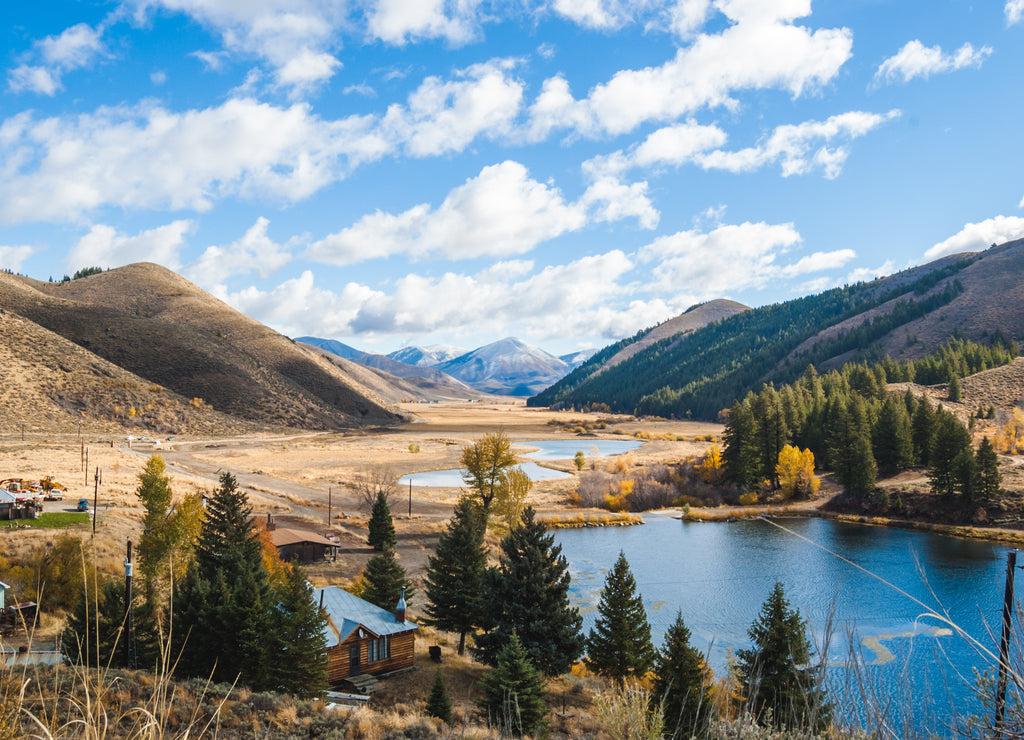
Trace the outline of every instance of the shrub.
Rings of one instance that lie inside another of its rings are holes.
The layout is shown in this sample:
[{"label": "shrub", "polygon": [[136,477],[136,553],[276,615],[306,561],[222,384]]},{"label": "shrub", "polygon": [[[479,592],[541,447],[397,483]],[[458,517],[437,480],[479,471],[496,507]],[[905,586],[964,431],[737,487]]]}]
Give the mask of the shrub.
[{"label": "shrub", "polygon": [[747,506],[754,505],[758,503],[758,495],[755,493],[747,493],[740,495],[739,500],[740,505]]}]

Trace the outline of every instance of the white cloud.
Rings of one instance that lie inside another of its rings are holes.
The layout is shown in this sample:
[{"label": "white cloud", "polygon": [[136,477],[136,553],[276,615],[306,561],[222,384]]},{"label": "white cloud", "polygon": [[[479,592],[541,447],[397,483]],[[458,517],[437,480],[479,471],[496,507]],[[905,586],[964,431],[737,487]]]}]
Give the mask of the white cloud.
[{"label": "white cloud", "polygon": [[1022,197],[1022,198],[1019,204],[1018,203],[1018,208],[1024,208],[1024,197]]},{"label": "white cloud", "polygon": [[926,47],[920,41],[915,39],[907,43],[893,56],[883,61],[875,75],[876,83],[883,81],[890,83],[898,81],[907,82],[918,77],[927,79],[930,75],[949,72],[968,67],[979,68],[993,50],[988,45],[976,50],[970,43],[965,43],[953,54],[944,54],[940,46]]},{"label": "white cloud", "polygon": [[479,3],[475,0],[463,0],[459,2],[446,2],[442,0],[379,0],[368,14],[368,31],[370,35],[385,42],[401,46],[409,41],[440,38],[454,44],[462,44],[474,39],[477,33],[476,10]]},{"label": "white cloud", "polygon": [[61,34],[37,41],[34,45],[34,52],[41,60],[41,65],[21,64],[11,71],[8,78],[9,87],[13,92],[28,91],[53,97],[62,87],[62,75],[67,72],[87,66],[104,53],[104,47],[102,41],[102,28],[94,28],[86,24],[82,23],[65,29]]},{"label": "white cloud", "polygon": [[589,212],[593,212],[593,220],[600,222],[612,222],[635,216],[642,228],[655,229],[660,219],[660,215],[648,196],[648,183],[640,182],[627,184],[620,181],[617,177],[604,176],[596,179],[587,189],[579,201],[580,205]]},{"label": "white cloud", "polygon": [[947,255],[965,252],[983,251],[993,245],[1024,237],[1024,218],[1000,215],[981,222],[966,224],[960,232],[934,245],[926,251],[924,257],[928,262]]},{"label": "white cloud", "polygon": [[[556,13],[586,28],[602,30],[612,30],[620,28],[633,20],[633,10],[628,3],[624,3],[617,0],[554,0],[552,8]],[[643,3],[636,3],[638,7]]]},{"label": "white cloud", "polygon": [[161,86],[165,84],[167,80],[167,73],[161,70],[157,70],[150,74],[150,79],[153,84],[157,86]]},{"label": "white cloud", "polygon": [[1004,8],[1007,25],[1014,25],[1019,22],[1024,18],[1024,0],[1007,0]]},{"label": "white cloud", "polygon": [[816,252],[782,268],[782,274],[788,277],[840,268],[856,257],[856,253],[851,249],[842,249],[831,252]]},{"label": "white cloud", "polygon": [[451,191],[440,206],[435,209],[424,203],[397,215],[379,211],[365,216],[352,226],[311,245],[307,254],[313,259],[327,263],[341,265],[405,252],[416,260],[437,254],[451,259],[524,254],[541,242],[582,227],[586,221],[585,209],[566,202],[559,190],[529,178],[526,168],[517,162],[507,161],[483,168],[480,174]]},{"label": "white cloud", "polygon": [[0,268],[17,272],[21,269],[23,262],[29,258],[39,250],[34,247],[26,245],[10,246],[0,245]]},{"label": "white cloud", "polygon": [[280,86],[291,87],[301,91],[325,82],[330,79],[341,65],[337,59],[329,54],[315,52],[308,49],[303,49],[295,56],[289,59],[276,70],[276,81]]},{"label": "white cloud", "polygon": [[256,273],[262,278],[267,278],[293,259],[289,246],[278,244],[268,237],[267,232],[270,221],[261,216],[241,238],[227,246],[209,246],[198,259],[188,265],[182,272],[188,279],[207,289],[224,283],[231,277],[238,275]]},{"label": "white cloud", "polygon": [[884,114],[853,111],[833,116],[823,121],[808,121],[800,124],[779,126],[756,146],[731,151],[721,148],[726,143],[727,134],[717,126],[705,126],[692,121],[658,129],[632,149],[594,158],[584,163],[584,171],[595,177],[604,174],[618,174],[633,168],[653,168],[693,163],[707,170],[717,169],[733,172],[749,172],[770,164],[779,163],[783,177],[820,170],[829,180],[839,175],[848,155],[847,147],[832,145],[835,140],[847,142],[865,135],[878,126],[899,116],[901,112],[894,110]]},{"label": "white cloud", "polygon": [[143,231],[135,235],[121,234],[112,226],[100,224],[93,226],[88,233],[78,241],[65,258],[66,267],[71,271],[91,266],[107,268],[143,261],[154,262],[171,269],[177,269],[180,265],[180,252],[184,245],[185,236],[193,231],[194,223],[188,220],[178,220],[166,225]]},{"label": "white cloud", "polygon": [[568,129],[586,136],[627,133],[645,122],[675,119],[705,107],[737,109],[739,103],[731,97],[737,91],[753,89],[784,89],[796,97],[829,83],[852,53],[852,32],[848,29],[810,29],[792,24],[794,19],[810,13],[808,0],[795,0],[785,3],[719,1],[719,9],[735,22],[720,33],[699,35],[689,47],[679,49],[673,59],[658,67],[619,71],[612,79],[591,89],[586,98],[575,100],[564,77],[547,79],[531,110],[530,136],[536,140],[546,138],[552,131]]},{"label": "white cloud", "polygon": [[190,53],[190,55],[200,60],[204,66],[211,71],[219,71],[223,69],[225,61],[228,56],[227,52],[211,52],[199,50]]},{"label": "white cloud", "polygon": [[[528,263],[516,261],[499,271],[497,264],[475,275],[448,273],[435,278],[411,274],[396,280],[389,294],[350,282],[339,294],[316,287],[311,270],[267,292],[251,288],[224,297],[231,305],[289,335],[311,334],[322,336],[361,335],[365,336],[422,334],[440,330],[456,333],[470,331],[494,335],[517,332],[520,326],[528,333],[562,337],[577,331],[581,336],[599,333],[614,337],[635,330],[636,325],[625,326],[623,314],[607,308],[630,289],[619,282],[635,267],[631,259],[617,249],[606,254],[585,257],[568,264],[549,266],[534,275],[523,274]],[[640,315],[658,313],[657,319],[665,319],[664,304],[656,300],[657,311],[644,311],[640,302],[630,307],[626,313],[635,322]],[[559,322],[551,322],[552,315],[558,315]]]}]

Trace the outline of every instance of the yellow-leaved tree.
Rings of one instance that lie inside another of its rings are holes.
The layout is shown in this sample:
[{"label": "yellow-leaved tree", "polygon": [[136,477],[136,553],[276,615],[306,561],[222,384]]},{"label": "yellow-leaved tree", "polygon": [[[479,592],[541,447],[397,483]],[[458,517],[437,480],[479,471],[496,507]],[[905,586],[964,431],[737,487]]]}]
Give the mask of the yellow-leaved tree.
[{"label": "yellow-leaved tree", "polygon": [[723,464],[721,451],[718,445],[712,445],[708,450],[701,462],[699,466],[698,471],[705,483],[712,485],[717,485],[721,480]]},{"label": "yellow-leaved tree", "polygon": [[1014,408],[1011,417],[1006,423],[996,434],[993,440],[993,446],[997,452],[1005,454],[1016,454],[1024,448],[1024,414],[1019,408]]},{"label": "yellow-leaved tree", "polygon": [[784,499],[793,498],[806,498],[816,493],[820,486],[820,480],[814,473],[814,456],[810,449],[800,450],[797,446],[785,445],[779,454],[776,470],[780,485],[781,494]]}]

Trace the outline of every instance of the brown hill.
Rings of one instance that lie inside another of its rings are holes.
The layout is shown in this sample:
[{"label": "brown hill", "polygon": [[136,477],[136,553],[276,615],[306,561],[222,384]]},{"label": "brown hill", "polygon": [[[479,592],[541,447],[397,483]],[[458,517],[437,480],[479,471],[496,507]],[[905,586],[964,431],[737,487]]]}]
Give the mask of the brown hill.
[{"label": "brown hill", "polygon": [[[164,387],[199,407],[210,408],[250,425],[327,429],[396,422],[402,417],[394,408],[319,355],[238,312],[172,272],[153,264],[135,264],[64,283],[47,283],[5,273],[0,274],[0,307],[41,327],[148,384]],[[52,343],[52,335],[35,337],[40,343]],[[191,429],[188,417],[180,421]]]},{"label": "brown hill", "polygon": [[611,357],[601,368],[606,369],[613,367],[630,358],[647,347],[657,342],[670,337],[681,337],[709,324],[749,310],[746,305],[727,299],[716,299],[690,308],[685,312],[654,327],[638,341],[628,345]]}]

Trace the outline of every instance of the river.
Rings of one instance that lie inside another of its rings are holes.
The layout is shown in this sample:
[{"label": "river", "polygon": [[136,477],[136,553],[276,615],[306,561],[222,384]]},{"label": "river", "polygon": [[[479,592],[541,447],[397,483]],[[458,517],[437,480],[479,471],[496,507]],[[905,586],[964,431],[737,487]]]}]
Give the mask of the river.
[{"label": "river", "polygon": [[691,524],[660,515],[648,515],[643,526],[558,531],[555,537],[568,561],[573,581],[572,597],[584,613],[586,631],[591,627],[604,579],[621,550],[625,553],[644,599],[656,647],[679,610],[693,635],[693,645],[705,652],[717,676],[725,670],[728,652],[748,646],[747,631],[776,580],[783,582],[788,600],[807,621],[809,634],[820,650],[829,634],[828,679],[842,715],[855,722],[860,720],[864,694],[876,694],[884,701],[892,697],[891,723],[920,731],[933,730],[944,736],[952,715],[984,711],[974,692],[974,670],[990,666],[966,638],[935,614],[945,616],[994,653],[1001,617],[1006,555],[1005,546],[918,532],[808,518]]}]

